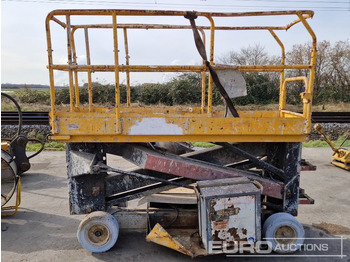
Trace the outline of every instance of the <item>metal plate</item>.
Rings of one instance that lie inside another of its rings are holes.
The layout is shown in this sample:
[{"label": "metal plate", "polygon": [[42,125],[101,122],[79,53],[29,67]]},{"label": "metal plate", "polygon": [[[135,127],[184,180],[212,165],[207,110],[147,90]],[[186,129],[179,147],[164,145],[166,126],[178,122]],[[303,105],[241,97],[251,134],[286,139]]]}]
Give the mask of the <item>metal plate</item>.
[{"label": "metal plate", "polygon": [[229,69],[227,70],[217,70],[217,74],[220,80],[220,82],[224,88],[230,98],[245,96],[247,95],[247,91],[246,82],[244,78],[240,72],[236,70]]}]

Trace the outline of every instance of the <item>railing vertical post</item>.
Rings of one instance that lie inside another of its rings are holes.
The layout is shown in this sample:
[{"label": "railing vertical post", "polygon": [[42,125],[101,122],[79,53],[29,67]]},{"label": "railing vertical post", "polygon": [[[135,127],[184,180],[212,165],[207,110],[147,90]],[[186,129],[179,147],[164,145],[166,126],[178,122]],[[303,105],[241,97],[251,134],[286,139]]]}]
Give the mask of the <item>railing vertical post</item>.
[{"label": "railing vertical post", "polygon": [[[87,71],[88,75],[88,97],[89,107],[89,111],[92,112],[93,101],[92,90],[92,83],[91,70],[89,70]],[[86,27],[84,27],[85,45],[86,49],[86,53],[87,65],[91,65],[90,52],[89,41],[88,32],[88,28]]]},{"label": "railing vertical post", "polygon": [[308,122],[307,127],[307,131],[310,132],[311,130],[311,110],[313,94],[313,88],[315,72],[316,63],[317,49],[317,41],[315,33],[313,31],[303,15],[299,13],[297,14],[300,20],[311,36],[313,40],[312,47],[311,57],[310,62],[310,66],[311,66],[309,78],[308,90],[305,90],[305,94],[306,93],[310,94],[310,97],[307,99],[302,99],[304,100],[303,109],[304,117],[307,118]]},{"label": "railing vertical post", "polygon": [[[78,71],[76,70],[74,70],[74,76],[75,94],[75,99],[76,107],[79,107],[80,105],[79,89],[78,76]],[[76,30],[74,28],[71,32],[72,47],[73,59],[73,64],[76,65],[77,65],[77,60],[75,44],[74,34]]]},{"label": "railing vertical post", "polygon": [[[279,108],[280,112],[285,109],[285,100],[282,93],[283,93],[284,86],[285,73],[285,69],[283,69],[280,74],[280,90],[279,95],[280,93],[279,102]],[[281,48],[281,65],[285,65],[285,48],[282,42],[271,28],[269,31],[274,38],[280,46]]]},{"label": "railing vertical post", "polygon": [[[214,55],[214,40],[215,26],[213,18],[210,16],[206,17],[209,19],[210,23],[210,56],[209,61],[211,65],[213,65]],[[207,113],[210,114],[212,113],[212,106],[213,88],[213,80],[211,76],[211,74],[209,74],[208,93],[208,106]]]},{"label": "railing vertical post", "polygon": [[[201,84],[201,113],[204,113],[206,100],[206,71],[202,71],[201,74],[202,81]],[[199,31],[200,31],[202,35],[202,40],[205,47],[206,45],[205,33],[204,30],[200,28]],[[205,60],[203,60],[203,64],[205,65]]]},{"label": "railing vertical post", "polygon": [[49,75],[50,87],[50,100],[51,112],[52,116],[51,117],[52,121],[51,123],[52,129],[54,133],[58,132],[56,120],[56,113],[55,96],[54,75],[54,71],[52,67],[53,61],[52,52],[53,52],[52,48],[51,37],[50,24],[50,20],[48,16],[46,19],[46,38],[47,42],[48,62]]},{"label": "railing vertical post", "polygon": [[69,77],[69,82],[70,100],[70,109],[73,110],[74,110],[74,103],[75,97],[73,79],[73,74],[71,66],[72,66],[72,45],[71,32],[70,15],[66,15],[67,33],[67,47],[68,59],[69,71],[68,69]]},{"label": "railing vertical post", "polygon": [[[126,77],[127,95],[127,106],[129,107],[131,104],[131,96],[130,79],[130,73],[127,69],[126,73]],[[125,28],[123,28],[124,36],[125,53],[126,59],[126,65],[129,66],[129,51],[128,46],[127,29]]]},{"label": "railing vertical post", "polygon": [[113,13],[112,18],[113,16],[113,30],[114,50],[114,60],[115,66],[114,64],[115,70],[115,97],[116,117],[116,133],[119,134],[121,133],[120,112],[120,94],[119,73],[119,66],[118,45],[117,24],[117,18],[116,13]]},{"label": "railing vertical post", "polygon": [[281,113],[283,112],[281,111],[286,109],[286,95],[287,91],[286,90],[288,79],[285,79],[285,80],[282,85],[280,89],[279,104],[280,115]]}]

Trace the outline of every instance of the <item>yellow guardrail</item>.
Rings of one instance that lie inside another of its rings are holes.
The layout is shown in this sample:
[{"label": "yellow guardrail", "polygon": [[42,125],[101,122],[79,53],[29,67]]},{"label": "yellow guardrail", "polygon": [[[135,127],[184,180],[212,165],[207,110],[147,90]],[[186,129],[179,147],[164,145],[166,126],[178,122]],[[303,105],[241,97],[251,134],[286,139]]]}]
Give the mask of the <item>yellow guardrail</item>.
[{"label": "yellow guardrail", "polygon": [[[145,17],[151,16],[172,17],[185,17],[189,12],[179,11],[139,10],[104,10],[55,10],[48,14],[46,21],[48,65],[50,79],[51,111],[51,123],[54,133],[59,133],[56,120],[55,89],[54,71],[64,71],[68,73],[71,111],[81,111],[82,107],[79,97],[79,73],[84,72],[88,75],[88,96],[89,100],[88,107],[90,112],[94,111],[92,88],[92,73],[97,72],[113,72],[115,81],[115,100],[116,134],[121,134],[122,130],[121,123],[120,73],[126,73],[127,99],[126,108],[130,107],[131,103],[130,72],[196,72],[202,74],[201,108],[200,113],[212,115],[213,79],[209,73],[208,87],[206,91],[206,74],[208,70],[204,60],[202,65],[131,65],[129,57],[128,31],[136,29],[159,30],[170,30],[177,29],[192,30],[191,25],[146,24],[136,23],[118,23],[120,17],[138,16]],[[202,17],[209,21],[210,26],[197,25],[200,34],[205,45],[206,36],[205,32],[209,30],[209,62],[215,70],[231,69],[243,72],[280,72],[280,112],[285,111],[286,84],[291,81],[304,81],[307,88],[303,94],[304,108],[303,116],[310,122],[311,108],[316,58],[316,37],[306,20],[313,17],[313,11],[303,10],[305,11],[285,11],[229,13],[195,12],[196,17]],[[215,32],[220,30],[260,30],[267,31],[279,45],[281,49],[281,63],[277,65],[257,65],[223,66],[214,64],[214,54]],[[310,35],[313,43],[311,53],[311,59],[309,64],[286,65],[285,58],[285,46],[274,32],[287,30],[297,24],[302,24]],[[109,29],[113,31],[114,64],[91,64],[89,33],[90,29]],[[259,16],[290,16],[294,17],[292,21],[285,25],[261,26],[216,26],[215,19],[229,17],[257,17]],[[54,64],[51,31],[51,22],[58,24],[66,31],[67,64]],[[76,35],[77,31],[82,31],[84,36],[86,61],[86,65],[77,64]],[[111,17],[111,23],[91,24],[75,24],[71,22],[75,16],[86,17],[100,16]],[[309,70],[309,78],[285,79],[285,71],[297,69],[304,69]],[[118,29],[122,29],[126,59],[125,64],[120,64],[118,52],[119,48],[118,43]]]}]

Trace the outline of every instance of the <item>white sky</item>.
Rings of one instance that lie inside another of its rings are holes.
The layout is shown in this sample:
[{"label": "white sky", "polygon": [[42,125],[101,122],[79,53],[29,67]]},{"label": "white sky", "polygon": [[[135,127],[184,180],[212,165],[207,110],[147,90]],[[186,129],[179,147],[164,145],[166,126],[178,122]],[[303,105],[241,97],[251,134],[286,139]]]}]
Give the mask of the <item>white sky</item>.
[{"label": "white sky", "polygon": [[[1,0],[1,83],[28,84],[49,84],[48,70],[46,68],[47,62],[45,20],[47,14],[54,9],[136,9],[189,10],[217,12],[233,12],[307,9],[315,11],[314,18],[307,20],[315,32],[319,41],[328,40],[333,43],[340,40],[346,40],[350,38],[350,0],[334,0],[330,1],[320,0],[307,1],[299,0],[276,0],[272,1],[254,0],[237,1],[199,0],[134,0],[130,1],[122,0],[86,0],[50,0]],[[195,48],[192,34],[189,30],[181,34],[176,31],[159,33],[149,30],[129,33],[129,42],[131,64],[176,64],[183,65],[200,63],[200,57]],[[215,51],[216,58],[232,50],[238,51],[243,47],[259,43],[265,47],[269,54],[278,55],[280,50],[269,34],[258,33],[254,36],[246,33],[232,35],[222,32],[216,34],[217,45]],[[96,64],[106,62],[113,64],[112,45],[110,35],[102,33],[91,33],[92,62]],[[284,36],[283,32],[279,36],[284,39],[287,51],[293,44],[304,43],[311,40],[301,26],[291,30],[291,35]],[[159,82],[168,80],[174,74],[155,74],[147,75],[132,75],[132,83],[145,82]],[[62,40],[62,46],[54,46],[54,59],[59,63],[66,64],[65,36],[57,34],[57,38]],[[110,83],[113,79],[113,75],[102,75],[94,74],[94,80]],[[67,84],[66,76],[58,74],[55,79],[57,85]],[[85,55],[77,46],[79,62],[85,63]],[[276,23],[266,18],[265,23],[272,23]],[[236,24],[241,23],[239,19],[231,22]],[[126,55],[120,50],[120,57],[122,58]],[[81,77],[80,82],[86,82],[86,78]],[[183,18],[182,23],[188,24],[187,20]],[[163,21],[149,21],[156,24]],[[169,18],[165,22],[170,23]],[[294,20],[289,18],[288,22]]]}]

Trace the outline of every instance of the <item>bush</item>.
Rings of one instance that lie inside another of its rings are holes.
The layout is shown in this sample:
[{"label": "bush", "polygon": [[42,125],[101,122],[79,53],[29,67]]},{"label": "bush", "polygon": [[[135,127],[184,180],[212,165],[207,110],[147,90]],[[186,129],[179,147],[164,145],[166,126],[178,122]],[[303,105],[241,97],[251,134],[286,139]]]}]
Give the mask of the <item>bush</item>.
[{"label": "bush", "polygon": [[185,74],[181,75],[177,78],[175,78],[169,83],[170,87],[170,94],[172,102],[172,104],[181,104],[179,105],[187,104],[200,103],[201,99],[201,79],[199,74]]},{"label": "bush", "polygon": [[63,104],[69,104],[70,102],[70,97],[69,90],[68,88],[64,88],[62,89],[56,89],[55,92],[55,103],[56,105]]},{"label": "bush", "polygon": [[[157,83],[155,84],[142,84],[137,86],[131,87],[131,101],[143,103],[147,105],[157,104],[161,104],[169,106],[175,105],[196,104],[201,104],[201,75],[197,73],[185,73],[164,84]],[[266,75],[254,73],[244,74],[247,85],[248,96],[233,99],[235,105],[258,104],[266,104],[278,102],[279,92],[278,88],[269,79]],[[105,85],[95,82],[92,85],[93,103],[111,106],[115,106],[115,86],[110,84]],[[49,92],[39,91],[28,89],[20,97],[20,101],[24,101],[30,103],[42,103],[42,101],[46,101],[45,103],[49,104]],[[70,99],[69,88],[56,89],[56,104],[70,104]],[[84,84],[79,90],[80,104],[88,104],[88,85]],[[214,84],[213,91],[213,105],[223,104],[223,98]],[[127,89],[125,85],[120,85],[121,99],[121,103],[126,103],[126,99]],[[208,95],[206,92],[206,101]],[[208,86],[208,78],[206,82]]]},{"label": "bush", "polygon": [[255,73],[245,73],[244,76],[247,86],[247,96],[243,97],[235,98],[234,100],[235,104],[239,105],[256,104],[267,104],[274,103],[278,102],[279,96],[279,89],[275,85],[266,75]]},{"label": "bush", "polygon": [[131,91],[137,93],[137,102],[143,103],[147,105],[156,104],[173,105],[170,93],[170,89],[169,85],[163,84],[144,84],[136,87]]},{"label": "bush", "polygon": [[169,82],[162,84],[144,84],[137,86],[132,89],[132,94],[135,93],[135,99],[139,102],[143,103],[147,105],[156,104],[163,104],[168,106],[177,105],[189,104],[194,103],[200,103],[201,99],[201,82],[200,78],[198,74],[183,74],[175,78],[174,78]]},{"label": "bush", "polygon": [[38,103],[48,105],[50,104],[50,95],[48,91],[46,90],[38,90],[27,88],[24,89],[17,92],[16,91],[16,96],[19,102],[24,103]]},{"label": "bush", "polygon": [[325,86],[327,87],[322,88],[317,97],[317,99],[316,97],[318,103],[333,102],[344,102],[349,103],[350,101],[350,94],[349,92],[345,92],[339,87],[329,86]]},{"label": "bush", "polygon": [[115,104],[115,87],[109,84],[109,85],[94,84],[92,88],[93,103],[100,104],[108,104],[112,106],[116,105]]},{"label": "bush", "polygon": [[[115,105],[115,86],[110,84],[104,85],[93,81],[92,85],[92,89],[93,103],[98,104],[103,104],[113,106]],[[55,96],[56,94],[56,99],[55,104],[70,104],[70,95],[69,88],[65,88],[63,89],[56,89]],[[89,101],[88,88],[88,84],[84,84],[83,87],[79,88],[79,98],[81,104],[87,104]],[[121,96],[121,103],[126,103],[126,88],[125,84],[120,86]]]}]

